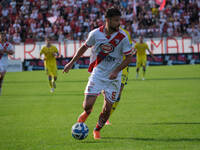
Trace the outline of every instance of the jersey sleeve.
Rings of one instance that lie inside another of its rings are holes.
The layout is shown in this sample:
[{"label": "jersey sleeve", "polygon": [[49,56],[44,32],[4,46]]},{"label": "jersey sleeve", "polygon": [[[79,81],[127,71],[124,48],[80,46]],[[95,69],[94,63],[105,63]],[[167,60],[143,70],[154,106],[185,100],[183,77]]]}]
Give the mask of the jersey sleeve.
[{"label": "jersey sleeve", "polygon": [[128,37],[127,36],[123,39],[122,43],[123,41],[122,46],[122,50],[124,55],[128,55],[132,53],[132,46],[131,42],[130,42]]},{"label": "jersey sleeve", "polygon": [[137,42],[134,47],[134,49],[138,50],[137,49],[137,44],[138,46]]},{"label": "jersey sleeve", "polygon": [[145,42],[145,48],[148,49],[150,48],[148,46]]},{"label": "jersey sleeve", "polygon": [[95,45],[95,37],[94,39],[95,35],[94,36],[95,32],[93,31],[91,31],[88,36],[87,40],[85,42],[85,46],[88,47],[93,47],[91,46]]},{"label": "jersey sleeve", "polygon": [[54,52],[57,53],[58,53],[58,50],[56,46],[54,46]]}]

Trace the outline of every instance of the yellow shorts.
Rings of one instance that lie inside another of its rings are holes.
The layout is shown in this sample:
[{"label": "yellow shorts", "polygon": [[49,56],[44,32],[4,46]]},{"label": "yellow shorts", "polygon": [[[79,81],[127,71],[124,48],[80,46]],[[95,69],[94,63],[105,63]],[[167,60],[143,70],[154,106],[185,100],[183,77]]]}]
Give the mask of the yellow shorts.
[{"label": "yellow shorts", "polygon": [[48,75],[56,77],[57,75],[57,67],[56,63],[48,64],[45,63],[45,68],[47,75]]},{"label": "yellow shorts", "polygon": [[146,56],[142,56],[144,57],[137,57],[137,63],[136,67],[139,68],[143,66],[145,67],[146,65]]},{"label": "yellow shorts", "polygon": [[128,66],[122,70],[121,84],[122,84],[126,85],[128,80],[128,76],[129,70]]}]

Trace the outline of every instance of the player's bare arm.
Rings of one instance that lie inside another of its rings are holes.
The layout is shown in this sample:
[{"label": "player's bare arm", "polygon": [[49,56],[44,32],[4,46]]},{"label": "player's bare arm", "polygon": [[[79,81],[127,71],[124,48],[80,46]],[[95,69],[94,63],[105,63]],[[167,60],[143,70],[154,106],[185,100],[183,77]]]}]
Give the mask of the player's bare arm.
[{"label": "player's bare arm", "polygon": [[150,54],[155,61],[156,59],[156,58],[153,54],[149,49],[147,49]]},{"label": "player's bare arm", "polygon": [[128,67],[129,62],[130,64],[132,60],[132,54],[128,55],[126,57],[118,67],[112,71],[109,77],[110,80],[116,79],[117,76],[119,72],[125,68],[127,65]]},{"label": "player's bare arm", "polygon": [[43,53],[40,53],[40,55],[39,59],[44,60],[44,58],[42,58]]},{"label": "player's bare arm", "polygon": [[3,53],[10,54],[8,55],[13,55],[14,53],[14,51],[12,50],[8,50],[5,48],[4,47]]},{"label": "player's bare arm", "polygon": [[58,57],[59,55],[58,51],[57,53],[53,53],[54,58],[55,57]]},{"label": "player's bare arm", "polygon": [[63,68],[63,73],[68,73],[71,68],[72,68],[74,63],[83,55],[88,48],[88,46],[87,48],[84,44],[83,46],[81,46],[77,53],[75,55],[69,63],[65,65],[64,70]]}]

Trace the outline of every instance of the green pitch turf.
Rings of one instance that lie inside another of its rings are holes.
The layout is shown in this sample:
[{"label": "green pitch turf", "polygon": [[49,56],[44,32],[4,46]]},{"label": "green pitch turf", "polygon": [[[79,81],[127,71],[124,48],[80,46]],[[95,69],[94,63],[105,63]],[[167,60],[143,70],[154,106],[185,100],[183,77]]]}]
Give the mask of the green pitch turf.
[{"label": "green pitch turf", "polygon": [[128,84],[125,88],[119,105],[117,109],[110,118],[112,125],[104,127],[101,132],[102,139],[97,141],[93,140],[92,131],[96,124],[103,102],[101,95],[97,100],[95,106],[91,115],[86,122],[90,130],[89,135],[85,140],[79,141],[72,138],[71,133],[71,127],[76,122],[77,118],[82,111],[82,102],[84,97],[83,93],[89,76],[86,69],[73,70],[68,74],[63,75],[60,69],[55,93],[50,93],[47,78],[44,71],[38,71],[15,73],[7,73],[3,87],[2,96],[0,96],[0,150],[200,150],[200,65],[185,65],[183,66],[166,66],[148,67],[145,81],[135,79],[135,68],[130,68],[129,80]]}]

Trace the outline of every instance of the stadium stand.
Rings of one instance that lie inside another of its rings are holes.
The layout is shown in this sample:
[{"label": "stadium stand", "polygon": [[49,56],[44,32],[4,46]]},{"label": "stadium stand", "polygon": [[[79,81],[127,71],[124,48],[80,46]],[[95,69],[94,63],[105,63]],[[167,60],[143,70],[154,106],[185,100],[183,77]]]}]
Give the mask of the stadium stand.
[{"label": "stadium stand", "polygon": [[[17,44],[21,42],[29,43],[43,41],[46,36],[50,37],[54,41],[80,40],[82,41],[86,39],[89,31],[102,25],[105,20],[104,14],[106,9],[114,5],[119,6],[122,12],[122,17],[121,26],[130,32],[132,39],[134,39],[141,35],[148,38],[177,36],[175,37],[192,37],[194,43],[199,42],[200,32],[200,25],[199,21],[200,11],[200,0],[166,0],[165,10],[159,11],[159,5],[156,4],[155,0],[75,0],[44,0],[40,1],[36,0],[0,0],[0,32],[2,31],[6,32],[7,39],[11,42]],[[199,53],[195,54],[179,54],[177,55],[171,54],[163,56],[161,55],[155,55],[157,58],[155,62],[152,58],[148,56],[147,65],[157,65],[190,64],[200,64],[200,58]],[[32,70],[43,69],[44,67],[41,60],[36,59],[32,59],[28,60],[24,60],[23,67],[24,65],[24,70]],[[89,58],[82,58],[73,68],[87,68],[89,64]],[[66,63],[71,59],[69,58],[60,58],[57,62],[59,69],[62,69]],[[136,66],[136,59],[134,55],[130,66]]]},{"label": "stadium stand", "polygon": [[133,15],[133,0],[108,0],[110,1],[102,0],[67,0],[63,1],[57,0],[45,0],[41,1],[35,0],[1,0],[0,11],[0,31],[6,31],[9,40],[15,43],[23,42],[42,41],[45,36],[49,36],[54,40],[62,41],[63,40],[85,40],[89,31],[103,24],[105,18],[104,13],[106,9],[114,4],[121,7],[122,13],[122,27],[128,30],[133,38],[139,35],[143,35],[147,37],[172,36],[185,36],[200,35],[200,30],[199,18],[200,0],[166,0],[166,5],[164,11],[159,11],[158,8],[154,0],[136,0],[136,13],[134,18]]}]

